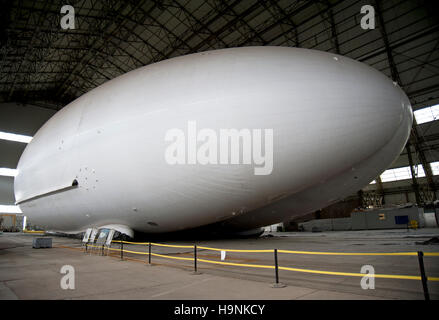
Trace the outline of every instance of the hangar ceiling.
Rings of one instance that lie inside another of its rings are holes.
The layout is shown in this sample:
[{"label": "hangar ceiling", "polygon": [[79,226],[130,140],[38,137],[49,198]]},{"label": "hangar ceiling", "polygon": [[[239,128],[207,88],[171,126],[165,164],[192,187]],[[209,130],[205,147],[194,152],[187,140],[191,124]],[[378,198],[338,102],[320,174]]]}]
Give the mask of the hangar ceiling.
[{"label": "hangar ceiling", "polygon": [[[439,100],[439,28],[438,17],[433,8],[434,1],[412,1],[390,0],[385,1],[331,0],[312,1],[270,0],[212,0],[124,1],[108,0],[96,1],[88,0],[67,2],[75,8],[75,29],[62,30],[59,20],[64,16],[59,11],[66,2],[57,0],[16,0],[3,2],[0,14],[0,101],[5,102],[9,101],[30,103],[58,110],[69,102],[112,78],[139,67],[172,57],[219,48],[264,45],[300,47],[339,53],[370,65],[398,81],[408,94],[415,108]],[[369,3],[375,7],[376,29],[364,31],[360,26],[361,16],[360,7]]]}]

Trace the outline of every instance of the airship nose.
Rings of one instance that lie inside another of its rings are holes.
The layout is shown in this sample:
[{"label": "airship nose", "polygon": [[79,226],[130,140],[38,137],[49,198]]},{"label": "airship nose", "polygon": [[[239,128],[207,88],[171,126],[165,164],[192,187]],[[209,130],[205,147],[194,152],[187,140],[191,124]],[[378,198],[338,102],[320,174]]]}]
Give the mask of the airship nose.
[{"label": "airship nose", "polygon": [[[377,130],[381,137],[376,137],[377,141],[376,146],[381,147],[391,142],[399,145],[402,150],[409,136],[413,120],[413,113],[409,99],[405,93],[395,81],[386,78],[376,82],[380,87],[375,86],[370,88],[371,94],[369,98],[373,112],[369,121],[377,123],[374,126],[372,123],[370,130]],[[386,89],[384,94],[381,88]],[[394,157],[399,156],[396,153]]]},{"label": "airship nose", "polygon": [[[402,149],[407,139],[413,119],[413,115],[409,99],[397,83],[392,81],[381,73],[367,66],[363,66],[365,67],[360,74],[357,74],[358,79],[356,84],[348,85],[345,97],[345,102],[341,103],[338,111],[341,119],[334,120],[339,126],[345,128],[344,134],[345,147],[346,153],[350,153],[357,158],[366,158],[377,152],[390,142],[394,143],[395,134],[402,136],[397,140]],[[404,130],[399,129],[404,126]]]},{"label": "airship nose", "polygon": [[[298,181],[306,181],[307,185],[322,183],[335,176],[356,167],[385,148],[390,142],[396,146],[391,155],[386,155],[386,159],[392,158],[389,164],[399,155],[407,140],[413,117],[409,100],[401,88],[384,74],[362,63],[341,56],[336,60],[327,55],[315,54],[326,63],[314,64],[301,75],[301,81],[296,81],[290,97],[295,104],[291,116],[281,120],[287,128],[280,132],[291,138],[278,139],[275,151],[275,160],[285,166],[285,171],[292,166],[298,167],[297,163],[301,164],[301,170],[292,170],[289,178]],[[296,75],[301,66],[295,65]],[[375,177],[382,168],[376,168]]]},{"label": "airship nose", "polygon": [[[362,80],[360,86],[352,87],[354,94],[358,94],[358,103],[352,108],[351,112],[346,112],[349,116],[344,118],[345,124],[344,152],[342,152],[339,161],[352,170],[358,170],[354,178],[359,179],[357,188],[362,188],[363,179],[369,179],[378,175],[397,158],[403,149],[409,136],[413,120],[413,113],[409,99],[399,85],[378,71],[368,67],[368,70],[358,77]],[[371,158],[380,158],[381,162],[379,165]]]}]

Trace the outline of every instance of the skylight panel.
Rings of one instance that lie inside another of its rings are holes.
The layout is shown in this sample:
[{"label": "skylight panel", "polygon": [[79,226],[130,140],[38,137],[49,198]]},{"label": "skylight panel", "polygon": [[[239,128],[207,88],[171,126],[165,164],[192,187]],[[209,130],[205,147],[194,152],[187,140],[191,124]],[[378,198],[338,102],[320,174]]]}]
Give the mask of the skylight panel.
[{"label": "skylight panel", "polygon": [[432,121],[439,119],[439,105],[433,105],[435,106],[428,107],[418,110],[414,111],[414,114],[417,124],[420,124]]},{"label": "skylight panel", "polygon": [[430,163],[431,168],[432,170],[432,174],[435,175],[439,175],[439,160],[438,162],[434,162]]}]

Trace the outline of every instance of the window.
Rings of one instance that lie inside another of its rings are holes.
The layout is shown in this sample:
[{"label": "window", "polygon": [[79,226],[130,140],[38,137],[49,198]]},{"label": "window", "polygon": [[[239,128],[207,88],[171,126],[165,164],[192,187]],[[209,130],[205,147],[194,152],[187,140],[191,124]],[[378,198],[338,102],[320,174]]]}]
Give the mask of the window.
[{"label": "window", "polygon": [[432,170],[432,174],[435,175],[439,175],[439,162],[434,162],[430,163],[430,165]]},{"label": "window", "polygon": [[411,174],[410,167],[403,167],[401,168],[389,169],[383,172],[380,177],[381,177],[382,182],[398,181],[400,180],[409,179],[412,177]]},{"label": "window", "polygon": [[439,105],[435,105],[433,106],[414,111],[414,114],[417,124],[420,124],[432,121],[439,119]]},{"label": "window", "polygon": [[[398,168],[390,169],[389,169],[383,172],[380,177],[381,177],[382,182],[387,182],[403,180],[412,178],[411,171],[409,166],[405,167]],[[415,176],[420,178],[421,177],[425,177],[425,173],[421,164],[414,167],[415,171]],[[439,161],[438,163],[438,175],[439,173]]]},{"label": "window", "polygon": [[[410,166],[403,167],[390,169],[383,172],[380,176],[382,182],[389,182],[403,180],[412,178]],[[421,178],[426,176],[422,165],[420,164],[414,167],[416,177]],[[430,163],[431,169],[433,175],[439,175],[439,161]],[[376,184],[376,180],[374,180],[368,184]]]}]

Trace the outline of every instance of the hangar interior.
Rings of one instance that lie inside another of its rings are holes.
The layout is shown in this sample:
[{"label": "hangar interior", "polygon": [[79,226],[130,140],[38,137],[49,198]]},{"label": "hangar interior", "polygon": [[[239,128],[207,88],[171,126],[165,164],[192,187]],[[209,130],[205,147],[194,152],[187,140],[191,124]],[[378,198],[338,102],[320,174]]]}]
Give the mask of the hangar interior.
[{"label": "hangar interior", "polygon": [[[235,0],[221,1],[175,0],[135,1],[107,0],[103,1],[77,0],[68,2],[75,10],[75,29],[62,29],[60,21],[65,14],[60,12],[63,2],[56,0],[1,1],[0,23],[0,215],[20,214],[14,199],[13,184],[16,165],[27,143],[9,137],[11,133],[31,137],[54,114],[70,102],[105,82],[134,69],[166,59],[192,53],[222,48],[252,46],[279,46],[309,48],[340,54],[370,65],[398,83],[410,98],[416,119],[408,143],[396,161],[370,184],[351,196],[360,200],[360,205],[378,207],[412,202],[422,206],[439,199],[439,121],[435,121],[439,115],[439,17],[434,9],[434,1],[408,0],[371,1],[355,0],[292,1],[288,0]],[[375,28],[365,30],[359,25],[363,15],[360,8],[365,5],[372,5],[374,9]]]}]

